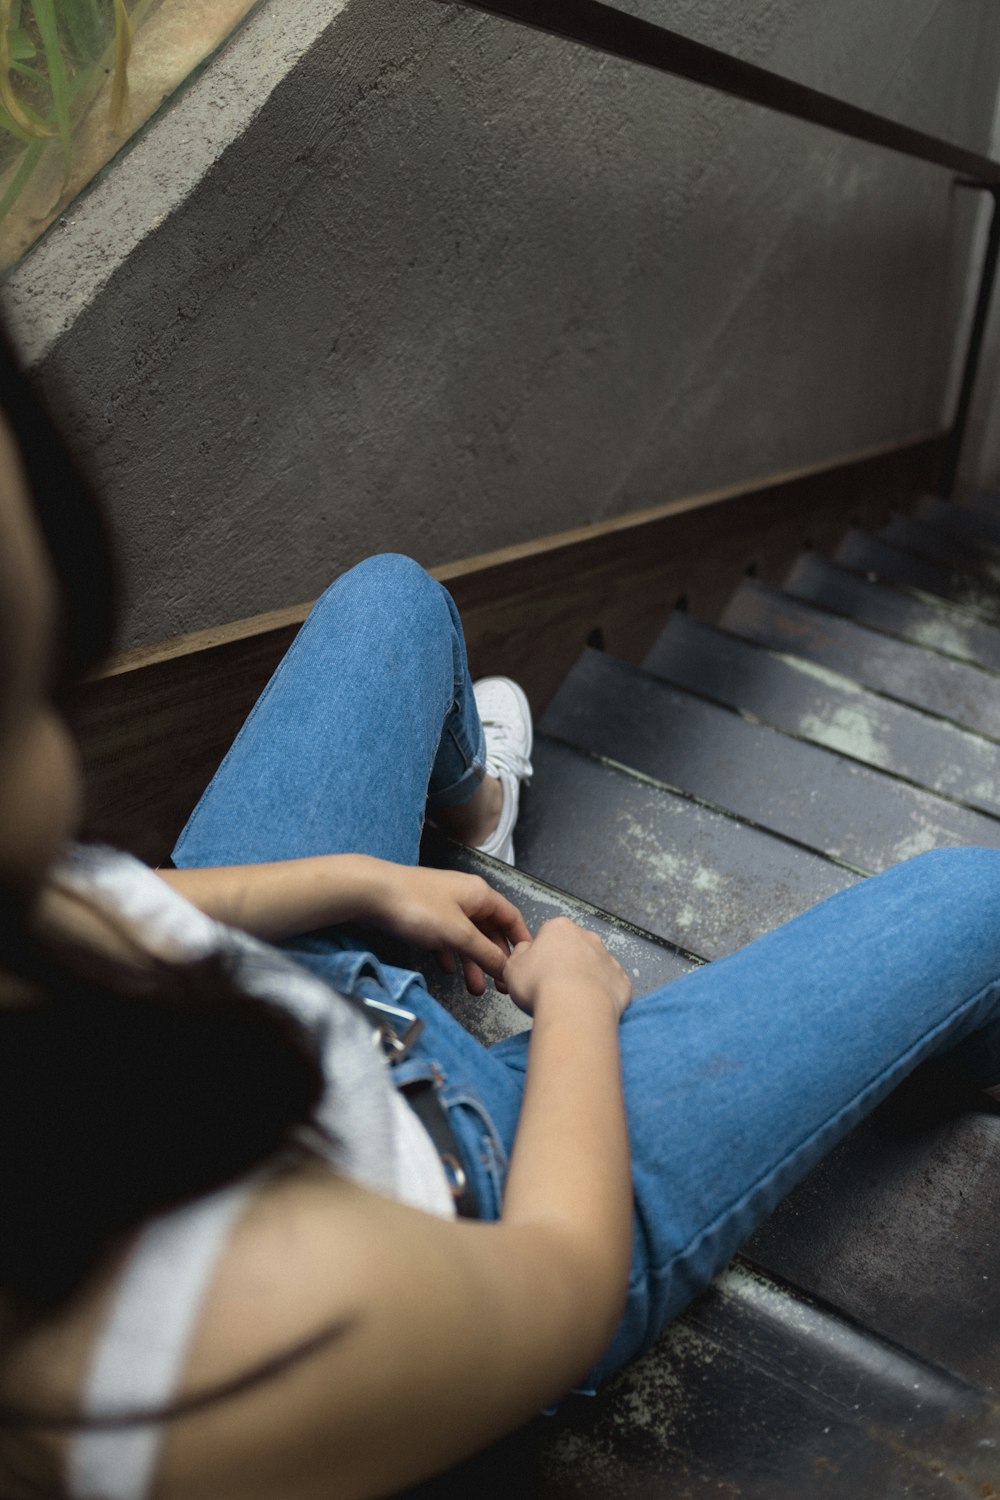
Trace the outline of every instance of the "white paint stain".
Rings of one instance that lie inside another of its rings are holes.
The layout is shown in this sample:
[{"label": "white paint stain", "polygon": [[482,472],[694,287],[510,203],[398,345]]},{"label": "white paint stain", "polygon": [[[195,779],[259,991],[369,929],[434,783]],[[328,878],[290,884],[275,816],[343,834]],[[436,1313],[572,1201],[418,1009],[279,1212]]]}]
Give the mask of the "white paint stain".
[{"label": "white paint stain", "polygon": [[913,628],[911,637],[914,642],[944,654],[965,660],[974,661],[975,657],[966,631],[951,621],[942,619],[921,621]]},{"label": "white paint stain", "polygon": [[892,851],[892,862],[899,862],[941,846],[943,842],[937,829],[931,826],[926,826],[916,830],[897,844]]},{"label": "white paint stain", "polygon": [[881,766],[892,766],[888,748],[877,733],[872,714],[862,706],[841,705],[824,714],[809,714],[801,717],[798,731],[805,737],[866,763]]}]

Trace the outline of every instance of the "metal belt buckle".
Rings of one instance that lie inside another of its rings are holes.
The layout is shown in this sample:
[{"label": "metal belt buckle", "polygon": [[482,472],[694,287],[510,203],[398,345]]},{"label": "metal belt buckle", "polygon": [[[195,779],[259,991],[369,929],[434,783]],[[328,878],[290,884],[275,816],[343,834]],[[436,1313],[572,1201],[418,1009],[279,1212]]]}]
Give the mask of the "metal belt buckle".
[{"label": "metal belt buckle", "polygon": [[371,1017],[373,1024],[373,1044],[381,1050],[386,1061],[394,1064],[405,1058],[424,1029],[424,1022],[422,1018],[404,1009],[373,998],[361,996],[362,1001],[367,1011],[376,1013]]},{"label": "metal belt buckle", "polygon": [[454,1153],[450,1152],[440,1152],[439,1156],[447,1178],[449,1190],[453,1199],[457,1201],[462,1198],[469,1185],[467,1175],[462,1165]]}]

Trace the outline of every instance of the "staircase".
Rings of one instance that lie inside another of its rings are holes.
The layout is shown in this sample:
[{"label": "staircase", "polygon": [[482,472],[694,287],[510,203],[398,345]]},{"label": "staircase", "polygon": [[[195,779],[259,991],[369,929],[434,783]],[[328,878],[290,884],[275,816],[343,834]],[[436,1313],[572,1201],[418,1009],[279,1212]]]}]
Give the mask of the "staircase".
[{"label": "staircase", "polygon": [[[588,649],[568,675],[542,719],[517,839],[517,872],[444,843],[428,844],[425,858],[482,871],[520,906],[531,926],[561,911],[599,930],[642,992],[727,953],[841,888],[926,849],[966,842],[1000,847],[1000,497],[979,494],[958,505],[929,499],[873,536],[849,532],[831,560],[803,553],[779,591],[747,578],[715,627],[675,613],[639,668]],[[915,1080],[851,1135],[760,1228],[743,1252],[647,1355],[592,1401],[577,1398],[413,1496],[619,1497],[623,1500],[812,1500],[1000,1498],[1000,1111]],[[470,1004],[456,983],[446,1001],[487,1043],[526,1022],[507,1000]]]}]

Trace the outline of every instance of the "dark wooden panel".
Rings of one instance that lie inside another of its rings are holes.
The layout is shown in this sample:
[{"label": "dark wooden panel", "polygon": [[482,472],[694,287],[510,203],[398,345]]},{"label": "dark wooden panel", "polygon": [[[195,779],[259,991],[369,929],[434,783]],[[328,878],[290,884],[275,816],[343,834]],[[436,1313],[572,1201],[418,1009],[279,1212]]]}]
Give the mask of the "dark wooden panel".
[{"label": "dark wooden panel", "polygon": [[[938,437],[701,496],[433,569],[455,596],[462,613],[475,675],[500,671],[522,680],[537,711],[547,702],[587,641],[596,635],[626,660],[640,660],[679,595],[703,618],[714,618],[747,568],[777,583],[805,541],[831,550],[848,523],[882,523],[893,504],[904,504],[933,486],[945,441]],[[127,653],[81,695],[80,733],[88,781],[87,836],[105,838],[155,863],[162,859],[309,608],[303,605]]]},{"label": "dark wooden panel", "polygon": [[76,714],[86,773],[85,837],[124,847],[155,866],[167,856],[183,824],[298,628],[289,627],[215,646],[203,651],[172,657],[98,679],[86,687]]}]

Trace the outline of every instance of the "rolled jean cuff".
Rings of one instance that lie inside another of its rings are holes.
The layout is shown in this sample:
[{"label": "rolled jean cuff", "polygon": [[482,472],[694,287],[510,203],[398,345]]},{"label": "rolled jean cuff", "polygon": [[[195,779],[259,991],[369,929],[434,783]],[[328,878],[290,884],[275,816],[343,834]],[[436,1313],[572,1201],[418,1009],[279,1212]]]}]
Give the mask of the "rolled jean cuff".
[{"label": "rolled jean cuff", "polygon": [[469,766],[458,781],[443,789],[429,794],[427,802],[428,809],[432,811],[445,809],[462,804],[472,797],[485,776],[485,764],[477,761]]},{"label": "rolled jean cuff", "polygon": [[[427,799],[427,806],[430,811],[447,809],[464,803],[472,797],[486,775],[486,754],[485,737],[480,726],[477,750],[472,751],[465,736],[445,728],[442,747],[439,751]],[[441,775],[442,763],[446,768],[443,775],[451,777],[444,786],[434,785]]]}]

